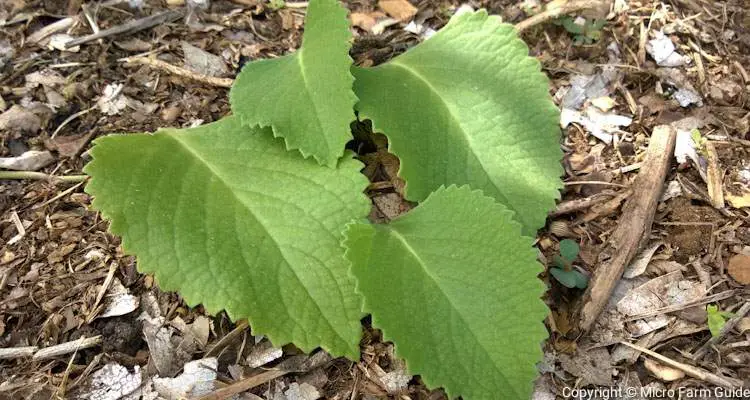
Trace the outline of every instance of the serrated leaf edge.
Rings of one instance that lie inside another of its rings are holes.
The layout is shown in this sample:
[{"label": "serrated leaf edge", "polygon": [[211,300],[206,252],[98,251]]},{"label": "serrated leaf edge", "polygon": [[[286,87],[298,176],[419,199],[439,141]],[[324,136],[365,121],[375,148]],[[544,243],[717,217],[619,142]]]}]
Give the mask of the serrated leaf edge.
[{"label": "serrated leaf edge", "polygon": [[[485,195],[482,190],[472,189],[467,185],[449,185],[448,187],[441,185],[426,198],[419,206],[428,202],[433,195],[442,191],[463,190],[469,190],[473,193],[478,193],[486,199],[490,200],[499,211],[509,217],[508,222],[517,227],[519,235],[529,238],[530,242],[534,240],[526,236],[521,234],[522,226],[514,217],[514,212],[497,201],[492,197]],[[360,289],[359,280],[353,272],[352,273],[355,277],[355,289],[363,299],[363,310],[365,314],[370,314],[373,327],[382,331],[383,341],[390,341],[394,347],[394,354],[398,357],[398,352],[399,344],[388,334],[387,329],[378,324],[378,317],[369,309],[367,297]],[[410,365],[409,357],[404,355],[407,371],[414,376],[419,374],[426,387],[433,389],[443,387],[449,399],[464,395],[460,393],[455,393],[443,383],[438,382],[430,377],[423,375],[418,371],[424,370],[424,366],[420,366]],[[355,222],[350,222],[346,227],[344,234],[344,238],[341,243],[345,249],[345,256],[349,261],[349,254],[353,252],[349,244],[349,233],[351,228],[356,225],[370,225],[370,229],[375,229],[374,224],[366,224]],[[547,336],[547,332],[543,322],[544,318],[542,318],[537,325],[538,337],[540,338],[537,353],[537,359],[541,361],[543,355],[542,344]],[[542,309],[549,313],[549,309],[541,297],[546,290],[542,281],[537,278],[540,291],[540,296],[538,302]],[[539,273],[543,272],[544,268],[539,264]],[[353,263],[350,262],[350,271],[353,271]],[[528,382],[531,389],[532,382]],[[401,217],[400,215],[394,221]]]},{"label": "serrated leaf edge", "polygon": [[[121,238],[121,246],[124,253],[135,256],[137,260],[137,268],[140,273],[152,274],[162,290],[178,293],[191,308],[201,304],[208,314],[215,314],[223,309],[232,321],[246,319],[249,326],[266,336],[270,342],[280,346],[288,343],[278,339],[285,335],[277,330],[258,326],[249,315],[237,315],[234,311],[218,305],[211,297],[182,293],[181,288],[173,280],[164,277],[164,272],[140,263],[140,257],[132,249],[129,236],[115,220],[112,214],[100,206],[102,201],[96,193],[99,189],[98,180],[94,179],[90,172],[92,168],[96,168],[97,149],[102,149],[96,145],[104,136],[94,140],[90,151],[91,161],[84,166],[83,172],[91,177],[87,183],[86,190],[92,197],[91,208],[99,212],[102,218],[110,222],[109,230]],[[350,347],[350,341],[340,336],[339,331],[332,329],[343,343],[348,343],[343,355],[352,359],[358,359],[360,350],[358,345],[359,339],[354,343],[354,347]],[[321,344],[302,344],[298,342],[291,342],[305,352],[310,354],[315,348],[320,348],[332,354],[341,354]],[[169,132],[184,131],[191,128],[160,128],[156,132],[134,133],[153,136],[162,134],[171,136]],[[356,279],[351,270],[351,265],[343,251],[341,256],[348,267],[346,272],[348,276],[353,278],[356,286]],[[363,203],[363,215],[367,215],[371,207],[369,199],[363,191],[360,195],[367,200],[366,207]],[[363,308],[364,299],[362,295],[354,290],[360,300],[360,319],[365,316]],[[368,181],[366,177],[360,173],[356,176],[363,181],[363,188],[367,186]],[[343,241],[347,224],[341,228],[340,233]],[[364,166],[361,161],[352,156],[351,160]],[[261,130],[250,134],[265,134]],[[340,162],[344,162],[343,157],[337,164],[337,169]],[[115,135],[118,136],[127,136],[128,134]],[[263,126],[256,129],[262,130]]]},{"label": "serrated leaf edge", "polygon": [[[274,137],[283,139],[286,150],[291,151],[297,151],[306,159],[312,156],[320,165],[325,165],[331,168],[336,168],[339,160],[344,154],[346,143],[350,140],[342,141],[339,152],[331,151],[332,157],[329,159],[324,159],[301,149],[299,144],[280,134],[277,126],[270,118],[262,117],[256,122],[251,122],[241,113],[235,111],[238,107],[233,99],[234,84],[229,92],[229,98],[232,109],[240,118],[242,125],[252,128],[257,128],[270,127]],[[344,18],[340,21],[345,23],[349,38],[347,41],[347,47],[346,58],[352,66],[354,61],[349,54],[353,37],[350,30],[350,23],[347,16],[348,10],[338,1],[337,6]],[[304,47],[304,36],[303,41],[299,49],[295,52],[278,58],[258,60],[253,62],[260,63],[274,61],[280,58],[303,57]],[[352,89],[347,94],[351,107],[352,120],[354,120],[354,108],[359,99]],[[348,68],[344,73],[349,81],[352,88],[355,79],[349,68]],[[242,77],[241,71],[237,76],[237,82]],[[320,122],[316,111],[316,119],[319,124]],[[309,90],[306,86],[304,90]]]},{"label": "serrated leaf edge", "polygon": [[[416,166],[412,166],[412,161],[407,158],[401,157],[400,151],[395,148],[400,146],[394,144],[390,135],[385,130],[381,129],[377,121],[365,113],[358,109],[359,103],[354,107],[358,114],[360,120],[369,119],[372,123],[372,131],[382,133],[388,138],[389,148],[388,150],[398,157],[400,161],[398,176],[404,179],[405,184],[403,189],[404,197],[409,200],[416,201],[421,201],[425,199],[409,198],[409,179],[403,175],[403,170],[410,170],[415,171],[419,170]],[[460,23],[465,19],[474,18],[478,20],[492,21],[498,24],[498,29],[505,27],[511,27],[513,26],[502,22],[499,17],[488,14],[484,8],[474,12],[468,12],[455,17],[449,21],[449,24],[455,24]],[[560,179],[559,183],[554,192],[550,191],[547,209],[550,210],[555,206],[557,200],[561,198],[560,190],[564,187]],[[526,63],[531,65],[547,83],[549,86],[549,80],[547,76],[541,72],[541,63],[533,57],[527,56]],[[509,46],[521,50],[528,54],[529,50],[527,45],[523,40],[516,36],[510,40]],[[545,93],[546,101],[548,108],[557,112],[559,111],[557,107],[550,96]],[[557,175],[562,175],[564,171],[561,165]],[[402,69],[412,70],[406,66],[397,63]],[[430,83],[418,75],[422,81],[423,81],[431,88]],[[451,115],[452,122],[460,126],[453,116]],[[560,151],[560,162],[562,159],[563,155]],[[514,221],[519,221],[515,216]],[[539,225],[536,229],[542,228]],[[351,68],[359,68],[355,66]]]}]

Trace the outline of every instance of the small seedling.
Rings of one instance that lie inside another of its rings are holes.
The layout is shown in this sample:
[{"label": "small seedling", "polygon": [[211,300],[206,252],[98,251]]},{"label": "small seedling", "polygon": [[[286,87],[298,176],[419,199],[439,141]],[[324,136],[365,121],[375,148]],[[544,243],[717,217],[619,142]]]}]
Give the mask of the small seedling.
[{"label": "small seedling", "polygon": [[710,332],[713,337],[717,337],[728,319],[732,318],[736,314],[728,312],[719,310],[717,305],[707,305],[706,309],[707,313],[707,320]]},{"label": "small seedling", "polygon": [[572,263],[577,259],[580,250],[579,246],[575,241],[568,239],[564,239],[559,244],[560,250],[559,255],[555,255],[553,261],[555,265],[549,271],[554,278],[563,285],[569,288],[574,288],[585,289],[588,284],[588,278],[576,269]]},{"label": "small seedling", "polygon": [[522,10],[523,11],[528,15],[535,15],[541,12],[542,12],[543,7],[542,6],[539,2],[535,1],[524,0],[521,4],[520,6]]},{"label": "small seedling", "polygon": [[269,3],[269,8],[275,11],[279,10],[285,7],[286,5],[285,0],[270,0]]},{"label": "small seedling", "polygon": [[563,26],[569,33],[573,34],[575,45],[588,45],[598,41],[601,37],[601,31],[606,22],[604,19],[590,19],[579,17],[564,16],[557,20],[557,24]]},{"label": "small seedling", "polygon": [[703,137],[698,129],[693,129],[691,132],[691,138],[695,145],[695,148],[698,153],[705,155],[706,153],[706,147],[707,139]]}]

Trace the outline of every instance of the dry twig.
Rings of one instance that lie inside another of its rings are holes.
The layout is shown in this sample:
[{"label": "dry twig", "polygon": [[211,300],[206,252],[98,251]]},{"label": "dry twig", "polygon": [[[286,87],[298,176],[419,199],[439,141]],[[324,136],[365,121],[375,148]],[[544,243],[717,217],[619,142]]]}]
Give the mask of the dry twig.
[{"label": "dry twig", "polygon": [[633,315],[625,319],[625,321],[634,321],[640,319],[651,317],[663,314],[675,312],[710,303],[727,299],[737,294],[737,290],[729,290],[718,293],[695,300],[683,303],[675,304],[639,314]]},{"label": "dry twig", "polygon": [[0,350],[0,359],[7,359],[31,357],[34,360],[40,360],[54,357],[75,352],[82,349],[93,347],[101,343],[102,339],[101,335],[89,338],[83,337],[79,339],[40,349],[36,346],[4,348]]},{"label": "dry twig", "polygon": [[552,217],[571,213],[584,210],[590,207],[610,200],[610,199],[616,195],[612,193],[601,193],[586,198],[576,199],[560,202],[555,209],[548,214]]},{"label": "dry twig", "polygon": [[67,354],[80,350],[96,346],[102,342],[102,335],[89,338],[83,337],[79,339],[57,345],[44,348],[37,351],[32,355],[32,360],[41,360]]},{"label": "dry twig", "polygon": [[522,32],[534,26],[545,22],[563,15],[586,9],[591,9],[599,7],[601,3],[600,1],[582,0],[555,0],[547,5],[545,10],[522,21],[515,25],[515,27],[518,32]]},{"label": "dry twig", "polygon": [[146,17],[128,22],[111,28],[99,31],[89,35],[72,40],[66,43],[64,47],[69,48],[102,38],[125,33],[131,33],[143,30],[162,24],[174,21],[184,16],[184,9],[177,9],[162,12]]},{"label": "dry twig", "polygon": [[718,161],[718,155],[715,147],[712,142],[707,142],[705,145],[707,164],[707,185],[710,199],[713,207],[720,209],[724,207],[724,198],[722,186],[722,176]]},{"label": "dry twig", "polygon": [[18,347],[0,348],[0,360],[7,359],[23,358],[32,356],[39,348],[35,346],[27,346],[25,347]]},{"label": "dry twig", "polygon": [[205,355],[205,357],[218,357],[225,348],[239,339],[242,334],[247,330],[249,326],[247,320],[242,320],[237,322],[235,327],[233,330],[223,337],[211,347]]},{"label": "dry twig", "polygon": [[199,400],[222,400],[230,398],[235,395],[241,393],[289,373],[306,372],[319,367],[331,360],[331,357],[324,352],[319,352],[309,357],[305,356],[295,356],[287,359],[280,364],[275,368],[247,378],[242,379],[234,383],[197,399]]},{"label": "dry twig", "polygon": [[144,57],[126,59],[127,63],[147,65],[161,69],[175,75],[208,84],[213,86],[230,88],[234,80],[230,78],[223,78],[215,77],[199,74],[181,67],[176,66],[155,58]]},{"label": "dry twig", "polygon": [[63,19],[59,20],[40,29],[31,34],[27,39],[28,42],[33,43],[38,43],[49,36],[55,33],[66,30],[72,27],[76,23],[77,19],[76,17],[68,17]]},{"label": "dry twig", "polygon": [[261,373],[238,381],[223,388],[201,397],[197,400],[222,400],[230,398],[235,395],[241,393],[258,386],[277,378],[285,375],[293,371],[277,370],[278,369],[266,371]]},{"label": "dry twig", "polygon": [[82,182],[88,179],[88,175],[79,175],[57,176],[34,171],[0,171],[0,180],[19,180],[23,179],[36,180],[47,180],[54,183],[69,182]]},{"label": "dry twig", "polygon": [[646,158],[638,175],[632,186],[633,194],[623,207],[620,223],[610,237],[603,253],[611,255],[611,259],[601,264],[594,272],[588,287],[583,296],[577,317],[579,332],[586,332],[591,328],[606,304],[625,268],[637,254],[640,248],[649,237],[657,202],[661,196],[663,184],[673,155],[676,137],[676,131],[670,126],[662,125],[655,128],[652,134],[650,144],[647,150]]},{"label": "dry twig", "polygon": [[719,386],[727,388],[737,388],[742,386],[743,382],[740,380],[732,378],[719,376],[703,369],[686,364],[678,362],[662,355],[645,348],[627,342],[621,341],[620,343],[624,345],[646,354],[654,358],[665,365],[681,370],[686,374],[694,378]]}]

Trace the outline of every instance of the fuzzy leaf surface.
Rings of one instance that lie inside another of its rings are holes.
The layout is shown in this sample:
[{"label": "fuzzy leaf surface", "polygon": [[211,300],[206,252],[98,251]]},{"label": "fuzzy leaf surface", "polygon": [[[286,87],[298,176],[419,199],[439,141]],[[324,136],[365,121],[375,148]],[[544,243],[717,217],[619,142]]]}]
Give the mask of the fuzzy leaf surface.
[{"label": "fuzzy leaf surface", "polygon": [[548,80],[541,71],[538,61],[528,56],[528,48],[517,36],[513,26],[503,23],[483,11],[458,15],[434,36],[385,64],[371,68],[354,68],[355,92],[360,100],[357,107],[361,117],[372,119],[375,129],[388,135],[391,151],[401,159],[401,175],[406,181],[406,198],[420,202],[441,185],[468,184],[496,199],[516,212],[518,221],[522,223],[525,234],[534,235],[559,196],[562,152],[559,148],[559,114],[548,93]]},{"label": "fuzzy leaf surface", "polygon": [[273,138],[268,129],[250,129],[241,125],[237,117],[229,116],[218,122],[187,130],[163,129],[154,134],[113,135],[97,139],[92,152],[93,159],[84,170],[92,177],[85,190],[94,196],[93,206],[111,221],[110,231],[122,236],[125,251],[137,255],[140,272],[154,274],[163,290],[178,290],[190,305],[201,303],[212,313],[224,308],[233,319],[247,318],[256,333],[267,335],[276,346],[292,342],[306,351],[320,346],[334,354],[357,357],[360,334],[361,300],[354,290],[354,281],[340,244],[346,222],[368,215],[369,201],[362,193],[368,181],[358,172],[362,165],[349,157],[342,159],[336,169],[325,167],[286,150],[280,140]]},{"label": "fuzzy leaf surface", "polygon": [[353,224],[347,229],[345,244],[359,290],[365,296],[365,311],[372,313],[373,326],[382,329],[385,339],[394,341],[398,355],[404,357],[411,373],[420,374],[428,386],[445,388],[451,398],[461,395],[466,399],[529,399],[536,374],[535,363],[541,359],[541,341],[547,336],[543,321],[548,311],[540,298],[546,289],[536,275],[543,269],[537,262],[531,239],[520,235],[521,228],[507,208],[478,191],[452,186],[439,189],[416,208],[387,225]]},{"label": "fuzzy leaf surface", "polygon": [[305,30],[301,48],[295,53],[274,59],[256,61],[245,65],[229,92],[233,112],[241,117],[243,124],[251,126],[271,126],[276,137],[283,137],[289,149],[299,149],[305,158],[311,155],[322,164],[335,166],[351,136],[349,125],[354,118],[353,109],[357,99],[352,90],[353,78],[350,72],[351,59],[349,53],[351,35],[346,11],[337,0],[311,0],[309,5],[305,22]]},{"label": "fuzzy leaf surface", "polygon": [[564,259],[570,263],[575,261],[580,251],[580,247],[576,241],[569,239],[563,239],[559,244],[560,254]]}]

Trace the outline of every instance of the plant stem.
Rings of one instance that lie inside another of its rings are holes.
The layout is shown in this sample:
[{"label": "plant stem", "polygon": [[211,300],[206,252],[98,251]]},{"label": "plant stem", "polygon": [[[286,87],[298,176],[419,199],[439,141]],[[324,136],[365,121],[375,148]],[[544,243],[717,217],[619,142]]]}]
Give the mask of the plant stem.
[{"label": "plant stem", "polygon": [[51,175],[39,172],[29,171],[0,171],[0,180],[8,180],[12,179],[17,180],[25,179],[38,180],[46,180],[62,182],[82,182],[88,179],[88,175],[80,175],[58,176]]},{"label": "plant stem", "polygon": [[571,13],[585,9],[591,9],[599,6],[604,2],[600,1],[580,0],[563,0],[550,3],[545,10],[522,21],[515,25],[515,27],[518,32],[522,32],[533,26],[540,24],[565,14]]}]

